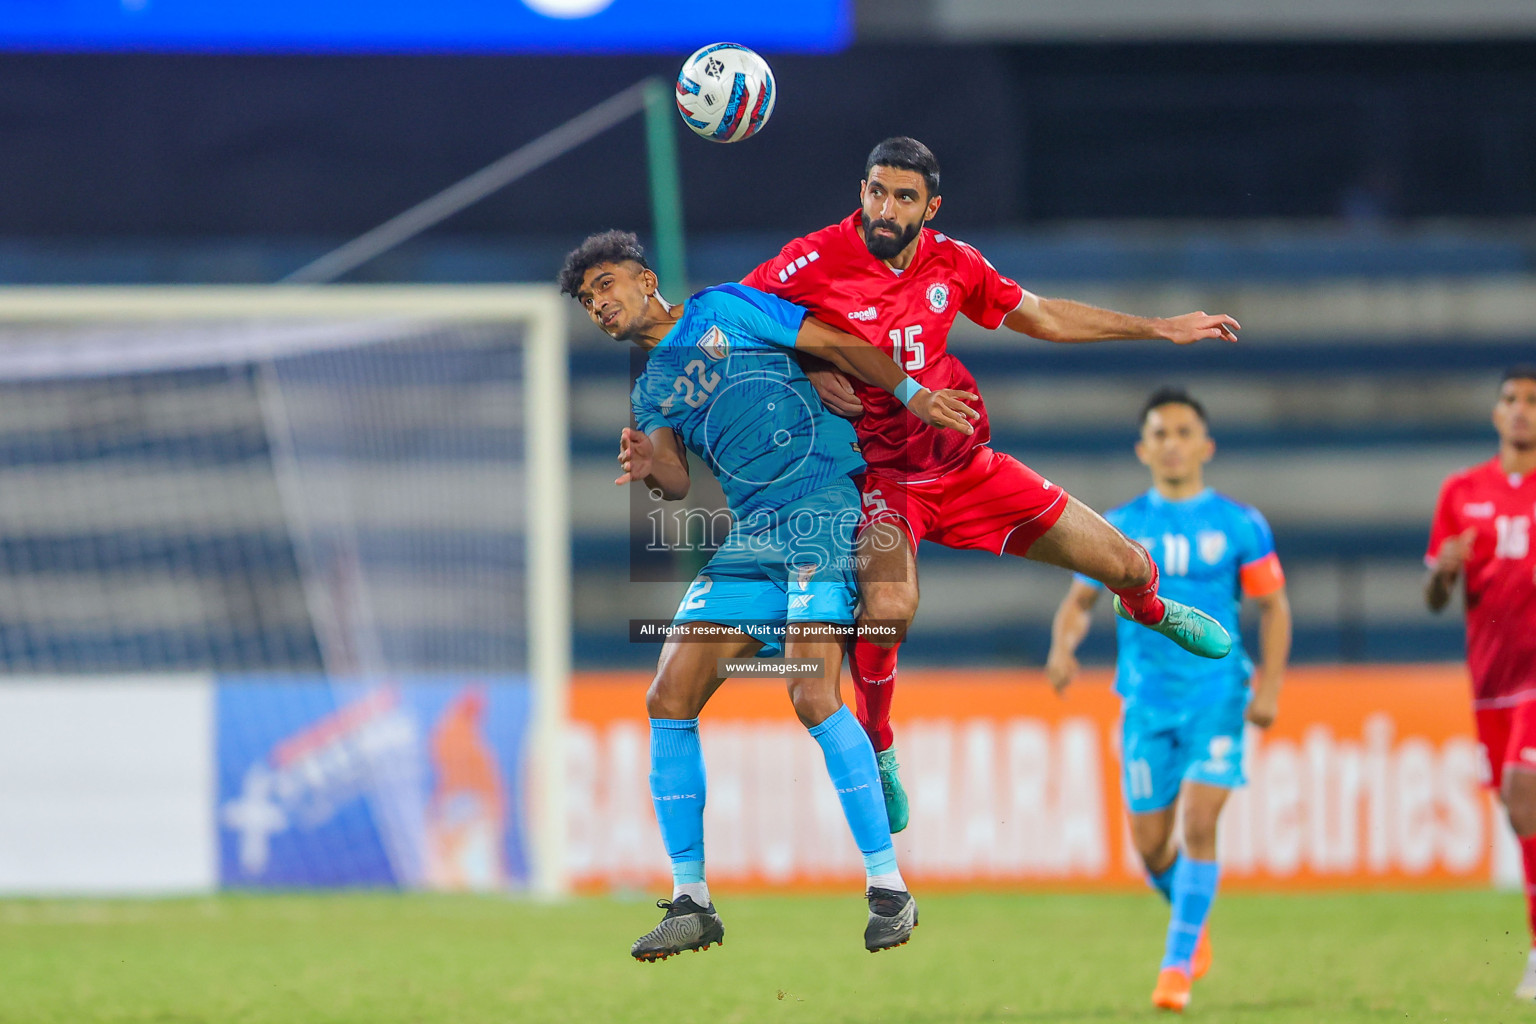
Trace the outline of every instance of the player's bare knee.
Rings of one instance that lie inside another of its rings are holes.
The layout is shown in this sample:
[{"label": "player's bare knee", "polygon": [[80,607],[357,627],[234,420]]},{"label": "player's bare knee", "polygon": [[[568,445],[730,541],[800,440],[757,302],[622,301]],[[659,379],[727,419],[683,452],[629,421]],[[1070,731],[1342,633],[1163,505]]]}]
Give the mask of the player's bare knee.
[{"label": "player's bare knee", "polygon": [[790,680],[788,685],[789,695],[796,714],[802,724],[809,729],[818,725],[836,712],[842,705],[840,694],[835,686],[822,679],[802,678]]},{"label": "player's bare knee", "polygon": [[1509,821],[1512,829],[1522,839],[1536,836],[1536,777],[1515,780],[1509,772],[1504,780],[1501,795],[1505,804]]},{"label": "player's bare knee", "polygon": [[895,627],[903,633],[915,616],[919,600],[919,592],[915,583],[899,582],[883,582],[869,585],[862,594],[864,609],[862,619],[866,622],[875,622]]},{"label": "player's bare knee", "polygon": [[646,693],[646,706],[648,717],[655,719],[675,719],[684,720],[697,717],[700,709],[694,706],[696,702],[684,687],[678,685],[676,680],[664,669],[655,675]]},{"label": "player's bare knee", "polygon": [[1528,801],[1521,803],[1507,803],[1508,818],[1512,829],[1522,840],[1536,836],[1536,808]]},{"label": "player's bare knee", "polygon": [[1151,581],[1151,566],[1150,557],[1142,546],[1128,540],[1124,540],[1115,553],[1115,561],[1113,570],[1115,578],[1102,581],[1112,590],[1121,590],[1144,586]]},{"label": "player's bare knee", "polygon": [[1145,827],[1133,828],[1133,844],[1144,865],[1149,872],[1156,874],[1166,870],[1173,862],[1177,854],[1171,830],[1155,829]]},{"label": "player's bare knee", "polygon": [[1214,856],[1217,838],[1217,822],[1215,818],[1197,815],[1187,816],[1183,824],[1184,844],[1187,851],[1197,859],[1208,860]]},{"label": "player's bare knee", "polygon": [[647,690],[645,703],[648,717],[654,719],[661,718],[678,717],[667,713],[673,709],[673,700],[665,685],[663,677],[658,674],[653,679]]},{"label": "player's bare knee", "polygon": [[1150,874],[1158,875],[1162,873],[1172,866],[1177,857],[1177,850],[1171,842],[1165,842],[1151,849],[1137,850],[1141,859],[1145,870]]}]

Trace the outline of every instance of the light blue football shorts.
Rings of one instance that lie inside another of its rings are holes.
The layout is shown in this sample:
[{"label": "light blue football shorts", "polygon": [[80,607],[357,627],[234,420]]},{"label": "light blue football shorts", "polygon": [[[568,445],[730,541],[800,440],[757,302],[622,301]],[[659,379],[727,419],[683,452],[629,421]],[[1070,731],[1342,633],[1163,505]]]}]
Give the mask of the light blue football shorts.
[{"label": "light blue football shorts", "polygon": [[781,656],[787,623],[804,622],[853,625],[858,599],[854,554],[854,536],[862,514],[859,492],[852,480],[843,476],[810,495],[777,511],[774,525],[751,533],[736,526],[684,594],[672,622],[707,622],[738,628],[764,643],[759,657]]},{"label": "light blue football shorts", "polygon": [[1237,684],[1215,700],[1183,708],[1169,708],[1126,702],[1123,708],[1121,727],[1122,790],[1131,813],[1147,813],[1173,805],[1184,780],[1230,789],[1240,788],[1247,782],[1244,766],[1244,713],[1251,694],[1246,685]]}]

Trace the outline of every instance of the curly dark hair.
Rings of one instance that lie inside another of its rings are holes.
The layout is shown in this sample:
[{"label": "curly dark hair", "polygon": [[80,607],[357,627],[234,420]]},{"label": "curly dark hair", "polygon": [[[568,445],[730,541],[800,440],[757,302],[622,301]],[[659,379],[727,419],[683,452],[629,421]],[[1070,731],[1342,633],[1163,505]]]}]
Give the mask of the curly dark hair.
[{"label": "curly dark hair", "polygon": [[586,272],[593,267],[602,263],[637,262],[644,268],[651,269],[635,233],[616,230],[609,230],[588,236],[581,244],[567,255],[557,279],[562,293],[575,297],[580,289]]},{"label": "curly dark hair", "polygon": [[1194,411],[1200,420],[1208,426],[1209,422],[1205,408],[1183,388],[1168,386],[1164,386],[1152,393],[1143,405],[1138,421],[1144,426],[1148,417],[1152,411],[1166,405],[1184,405]]}]

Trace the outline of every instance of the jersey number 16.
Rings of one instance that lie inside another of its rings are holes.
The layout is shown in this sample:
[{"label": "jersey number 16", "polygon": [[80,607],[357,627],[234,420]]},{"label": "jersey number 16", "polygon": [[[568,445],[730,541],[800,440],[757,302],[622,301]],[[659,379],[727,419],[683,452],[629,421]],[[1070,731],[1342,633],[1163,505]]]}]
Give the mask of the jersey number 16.
[{"label": "jersey number 16", "polygon": [[1523,516],[1500,516],[1495,519],[1496,535],[1496,544],[1495,557],[1509,559],[1523,559],[1528,555],[1530,548],[1530,519]]}]

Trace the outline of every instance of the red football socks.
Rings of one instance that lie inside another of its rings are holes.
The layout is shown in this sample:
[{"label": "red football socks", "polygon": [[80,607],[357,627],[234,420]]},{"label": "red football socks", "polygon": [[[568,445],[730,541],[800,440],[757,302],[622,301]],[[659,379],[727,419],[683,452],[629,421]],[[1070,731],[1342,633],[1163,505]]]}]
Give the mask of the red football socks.
[{"label": "red football socks", "polygon": [[858,638],[853,643],[850,660],[856,695],[856,709],[858,720],[868,735],[876,752],[888,749],[894,741],[889,717],[893,696],[899,645],[885,648]]},{"label": "red football socks", "polygon": [[1108,588],[1117,596],[1135,621],[1144,625],[1156,624],[1162,620],[1166,612],[1165,606],[1157,594],[1160,576],[1157,564],[1142,547],[1142,552],[1146,558],[1151,570],[1151,579],[1143,585],[1124,589]]},{"label": "red football socks", "polygon": [[1520,844],[1524,868],[1525,886],[1525,893],[1528,915],[1528,921],[1532,935],[1532,948],[1536,950],[1536,837],[1520,838]]}]

